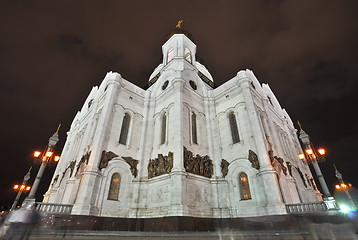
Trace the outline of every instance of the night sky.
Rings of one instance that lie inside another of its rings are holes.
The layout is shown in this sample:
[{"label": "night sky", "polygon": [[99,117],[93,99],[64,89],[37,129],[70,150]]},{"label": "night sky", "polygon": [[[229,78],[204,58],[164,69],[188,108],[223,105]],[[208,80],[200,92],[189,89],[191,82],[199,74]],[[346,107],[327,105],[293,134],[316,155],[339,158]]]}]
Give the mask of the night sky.
[{"label": "night sky", "polygon": [[[1,143],[0,206],[11,205],[16,193],[11,187],[16,183],[20,183],[28,170],[32,166],[31,183],[40,165],[31,157],[34,150],[44,150],[49,138],[61,123],[60,140],[55,151],[60,154],[66,138],[66,134],[75,115],[81,108],[92,87],[100,84],[108,71],[118,72],[126,79],[144,89],[152,72],[162,59],[161,47],[179,20],[183,19],[182,28],[191,33],[197,48],[197,55],[209,70],[217,87],[235,76],[238,71],[251,68],[261,83],[268,83],[282,105],[287,111],[295,124],[300,121],[305,131],[309,134],[314,145],[325,147],[327,151],[326,162],[320,166],[331,190],[337,181],[334,175],[333,162],[338,167],[345,180],[354,186],[358,185],[357,169],[358,165],[356,149],[358,145],[358,126],[356,118],[358,83],[358,53],[357,49],[358,37],[358,1],[192,1],[54,1],[8,1],[0,0],[0,65]],[[49,184],[55,165],[49,165],[42,180],[37,200],[41,199]]]}]

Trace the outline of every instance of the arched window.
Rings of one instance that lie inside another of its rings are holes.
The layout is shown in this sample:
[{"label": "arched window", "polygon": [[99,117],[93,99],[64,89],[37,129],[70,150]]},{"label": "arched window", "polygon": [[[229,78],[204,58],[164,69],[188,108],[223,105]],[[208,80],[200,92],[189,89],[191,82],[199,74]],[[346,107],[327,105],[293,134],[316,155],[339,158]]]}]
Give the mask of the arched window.
[{"label": "arched window", "polygon": [[171,48],[168,50],[167,57],[167,63],[169,63],[174,57],[174,52],[173,48]]},{"label": "arched window", "polygon": [[191,54],[190,50],[187,48],[185,48],[184,57],[185,55],[185,60],[186,60],[190,63],[192,63]]},{"label": "arched window", "polygon": [[232,136],[233,144],[234,144],[240,141],[239,132],[238,133],[238,128],[235,115],[234,112],[230,112],[232,113],[229,113],[229,119],[231,132]]},{"label": "arched window", "polygon": [[242,171],[239,175],[239,182],[240,194],[241,200],[244,200],[251,199],[251,196],[247,174],[243,172]]},{"label": "arched window", "polygon": [[125,145],[126,145],[128,135],[130,120],[130,115],[127,113],[126,112],[123,118],[121,130],[120,134],[119,143]]},{"label": "arched window", "polygon": [[164,144],[166,139],[166,117],[167,119],[166,114],[165,112],[162,116],[162,120],[161,133],[161,144]]},{"label": "arched window", "polygon": [[120,187],[120,177],[119,173],[114,173],[111,178],[111,181],[108,196],[108,200],[118,200]]},{"label": "arched window", "polygon": [[192,142],[195,144],[199,143],[197,141],[197,130],[196,119],[196,115],[193,111],[191,120],[192,124],[191,123],[192,127]]}]

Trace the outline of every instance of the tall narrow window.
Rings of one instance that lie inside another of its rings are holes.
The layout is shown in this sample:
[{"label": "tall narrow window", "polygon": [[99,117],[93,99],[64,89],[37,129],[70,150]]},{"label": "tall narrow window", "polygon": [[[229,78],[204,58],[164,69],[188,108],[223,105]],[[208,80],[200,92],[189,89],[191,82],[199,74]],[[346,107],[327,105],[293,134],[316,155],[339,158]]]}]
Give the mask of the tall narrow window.
[{"label": "tall narrow window", "polygon": [[124,117],[123,118],[121,130],[120,134],[119,143],[125,145],[126,145],[128,134],[130,121],[130,117],[128,113],[125,113]]},{"label": "tall narrow window", "polygon": [[240,140],[239,135],[238,128],[235,115],[232,111],[229,115],[229,119],[231,132],[232,136],[233,144],[239,142]]},{"label": "tall narrow window", "polygon": [[166,117],[167,119],[166,114],[165,112],[162,116],[162,120],[161,133],[161,144],[164,144],[166,139]]},{"label": "tall narrow window", "polygon": [[239,182],[240,194],[241,200],[244,200],[251,199],[251,196],[247,174],[243,172],[242,171],[239,175]]},{"label": "tall narrow window", "polygon": [[119,173],[114,173],[111,178],[111,181],[108,196],[108,200],[118,200],[120,187],[120,177]]},{"label": "tall narrow window", "polygon": [[197,144],[197,131],[196,118],[196,114],[194,113],[192,113],[192,119],[191,117],[192,123],[192,142],[195,144]]},{"label": "tall narrow window", "polygon": [[174,52],[173,48],[171,48],[168,50],[167,57],[167,63],[169,63],[174,57]]},{"label": "tall narrow window", "polygon": [[189,49],[187,48],[185,48],[185,53],[184,51],[185,59],[186,60],[190,63],[192,62],[191,57],[191,53]]}]

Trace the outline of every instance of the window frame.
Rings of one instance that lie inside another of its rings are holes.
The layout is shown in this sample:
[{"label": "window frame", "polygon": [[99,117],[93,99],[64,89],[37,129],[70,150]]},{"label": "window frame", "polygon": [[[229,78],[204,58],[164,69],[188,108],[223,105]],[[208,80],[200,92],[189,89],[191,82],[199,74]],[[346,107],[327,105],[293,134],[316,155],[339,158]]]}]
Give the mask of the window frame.
[{"label": "window frame", "polygon": [[236,118],[236,115],[232,110],[228,115],[229,122],[231,135],[232,137],[232,143],[234,144],[240,142],[240,137],[239,130]]},{"label": "window frame", "polygon": [[197,116],[193,111],[191,114],[191,139],[193,144],[198,144],[198,140],[197,123]]},{"label": "window frame", "polygon": [[[109,187],[108,192],[107,200],[111,200],[118,201],[119,199],[120,186],[121,182],[121,177],[119,173],[117,172],[112,174]],[[117,182],[114,181],[117,180]]]},{"label": "window frame", "polygon": [[128,138],[129,134],[130,123],[131,121],[131,117],[129,113],[125,113],[122,119],[122,124],[119,139],[119,144],[126,145],[127,145]]},{"label": "window frame", "polygon": [[165,111],[162,115],[161,120],[161,132],[160,145],[164,144],[166,143],[167,131],[167,114]]},{"label": "window frame", "polygon": [[[246,173],[244,172],[240,172],[238,175],[239,186],[240,194],[240,200],[247,200],[252,199],[249,183],[248,177]],[[241,179],[243,178],[247,179],[245,180]]]}]

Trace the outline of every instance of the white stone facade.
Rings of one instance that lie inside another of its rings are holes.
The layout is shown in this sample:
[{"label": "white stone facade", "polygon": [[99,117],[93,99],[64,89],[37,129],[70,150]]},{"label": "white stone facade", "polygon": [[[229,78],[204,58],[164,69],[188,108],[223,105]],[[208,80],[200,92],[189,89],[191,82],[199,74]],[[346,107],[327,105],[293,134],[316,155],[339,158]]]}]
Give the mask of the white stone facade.
[{"label": "white stone facade", "polygon": [[[314,183],[309,167],[297,158],[297,154],[302,151],[292,122],[286,111],[282,109],[275,96],[267,84],[261,84],[250,70],[239,71],[236,76],[220,86],[213,88],[213,80],[207,69],[195,59],[196,46],[185,34],[174,34],[163,46],[163,63],[156,68],[150,78],[150,86],[146,91],[122,78],[120,74],[109,72],[99,87],[94,87],[72,123],[64,148],[49,189],[45,195],[44,202],[63,204],[74,204],[72,214],[135,218],[146,218],[170,216],[185,216],[215,218],[226,218],[268,215],[286,214],[285,204],[320,201],[321,196]],[[185,166],[186,154],[184,148],[191,152],[193,158],[209,160],[197,169],[193,165]],[[116,173],[120,175],[119,192],[114,191],[115,200],[109,194],[112,177]],[[239,180],[239,173],[246,173],[250,194],[242,197],[244,183]],[[149,162],[157,158],[155,168],[167,172],[156,176],[151,176]],[[234,144],[232,124],[230,117],[235,118],[239,140]],[[172,165],[164,167],[160,154],[166,159],[172,153]],[[104,161],[103,152],[112,154]],[[193,169],[199,173],[190,173],[189,168]],[[137,164],[131,166],[128,159]],[[211,176],[204,176],[204,171]],[[224,162],[229,163],[226,168]]]}]

